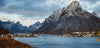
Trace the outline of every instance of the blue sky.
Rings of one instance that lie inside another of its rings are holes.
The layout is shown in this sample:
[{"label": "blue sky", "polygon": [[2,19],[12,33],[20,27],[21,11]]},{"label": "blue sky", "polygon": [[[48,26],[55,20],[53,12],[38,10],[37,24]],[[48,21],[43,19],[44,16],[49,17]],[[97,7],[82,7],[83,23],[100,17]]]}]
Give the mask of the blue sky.
[{"label": "blue sky", "polygon": [[[52,14],[53,11],[60,8],[67,7],[72,1],[76,1],[74,0],[0,0],[0,20],[5,21],[10,20],[15,22],[20,21],[20,23],[24,25],[24,26],[28,26],[33,24],[38,21],[42,22],[42,21],[46,20],[44,19],[46,18],[51,14]],[[99,10],[100,6],[100,0],[76,0],[79,1],[83,9],[86,10],[90,12],[91,11],[95,11],[99,17],[100,13],[100,8]]]}]

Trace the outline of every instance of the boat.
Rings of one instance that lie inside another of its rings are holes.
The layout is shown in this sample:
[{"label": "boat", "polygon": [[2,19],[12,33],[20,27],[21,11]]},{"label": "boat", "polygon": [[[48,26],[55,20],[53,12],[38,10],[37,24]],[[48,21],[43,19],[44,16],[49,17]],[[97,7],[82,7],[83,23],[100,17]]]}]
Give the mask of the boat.
[{"label": "boat", "polygon": [[41,35],[38,34],[35,34],[34,32],[34,36],[36,37]]},{"label": "boat", "polygon": [[100,38],[96,39],[99,41],[100,41]]}]

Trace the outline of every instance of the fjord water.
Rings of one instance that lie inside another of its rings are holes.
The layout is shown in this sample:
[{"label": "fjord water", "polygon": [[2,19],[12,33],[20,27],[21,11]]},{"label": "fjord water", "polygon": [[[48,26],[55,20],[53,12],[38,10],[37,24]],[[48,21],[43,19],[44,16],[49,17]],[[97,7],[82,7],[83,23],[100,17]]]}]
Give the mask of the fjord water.
[{"label": "fjord water", "polygon": [[100,41],[97,41],[97,38],[99,37],[67,37],[52,35],[48,35],[42,34],[41,36],[35,37],[28,37],[24,38],[26,37],[22,38],[14,38],[14,39],[28,44],[34,47],[39,48],[100,48]]}]

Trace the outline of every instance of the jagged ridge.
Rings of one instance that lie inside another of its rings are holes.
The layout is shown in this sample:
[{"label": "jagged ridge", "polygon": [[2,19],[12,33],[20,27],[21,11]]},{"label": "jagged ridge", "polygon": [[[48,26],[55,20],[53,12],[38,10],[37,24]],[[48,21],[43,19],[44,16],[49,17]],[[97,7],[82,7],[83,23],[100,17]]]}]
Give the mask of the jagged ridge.
[{"label": "jagged ridge", "polygon": [[[43,24],[39,29],[34,32],[35,33],[50,33],[59,34],[69,32],[84,31],[100,31],[100,19],[93,14],[90,13],[82,9],[79,2],[77,1],[73,1],[67,8],[59,9],[59,11],[57,12],[53,12],[53,15],[51,15],[45,20]],[[52,18],[55,17],[57,18]],[[54,14],[55,13],[57,14]]]}]

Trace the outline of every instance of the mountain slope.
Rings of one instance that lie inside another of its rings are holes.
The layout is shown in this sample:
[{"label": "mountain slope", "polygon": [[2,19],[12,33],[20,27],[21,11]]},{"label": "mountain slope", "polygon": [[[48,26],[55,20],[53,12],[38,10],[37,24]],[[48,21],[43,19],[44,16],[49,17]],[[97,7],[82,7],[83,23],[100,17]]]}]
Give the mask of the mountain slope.
[{"label": "mountain slope", "polygon": [[[55,13],[54,11],[53,13],[54,15],[49,16],[45,21],[41,27],[37,30],[36,29],[35,33],[48,33],[59,34],[69,32],[84,31],[99,31],[100,29],[100,19],[93,14],[90,13],[82,9],[80,4],[78,1],[74,1],[66,8],[61,9],[63,10],[59,9],[60,10],[60,14],[59,11],[54,14]],[[55,14],[59,14],[60,15],[57,15]]]},{"label": "mountain slope", "polygon": [[10,21],[2,22],[1,20],[0,23],[2,27],[2,28],[7,29],[11,32],[14,33],[20,33],[24,32],[24,28],[23,27],[20,23],[20,22],[15,23]]},{"label": "mountain slope", "polygon": [[34,24],[29,26],[29,28],[27,30],[28,32],[33,33],[33,31],[37,30],[41,25],[41,23],[39,21],[35,23]]},{"label": "mountain slope", "polygon": [[14,33],[31,33],[37,29],[38,29],[41,24],[42,23],[38,22],[34,24],[33,23],[33,27],[32,24],[29,28],[20,24],[20,22],[15,23],[10,21],[5,21],[7,22],[0,21],[0,28],[7,29],[11,32]]}]

